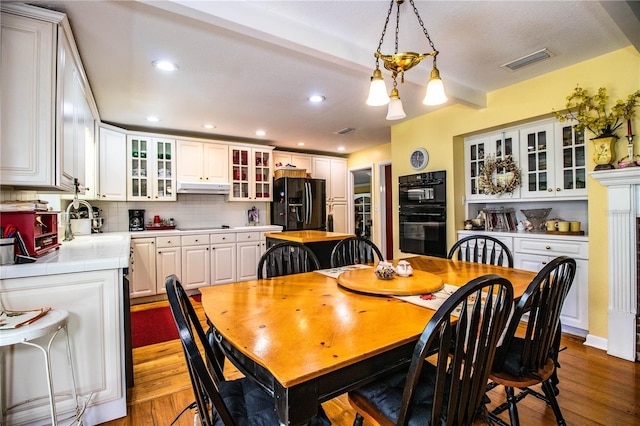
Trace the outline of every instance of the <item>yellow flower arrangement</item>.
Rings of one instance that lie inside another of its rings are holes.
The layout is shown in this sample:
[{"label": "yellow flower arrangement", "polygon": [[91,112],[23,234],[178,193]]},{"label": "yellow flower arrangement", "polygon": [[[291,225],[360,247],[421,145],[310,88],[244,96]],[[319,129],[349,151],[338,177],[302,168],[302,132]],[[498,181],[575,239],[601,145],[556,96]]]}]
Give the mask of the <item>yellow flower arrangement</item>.
[{"label": "yellow flower arrangement", "polygon": [[617,129],[623,125],[624,120],[629,120],[634,117],[636,108],[640,102],[640,90],[635,91],[628,96],[626,101],[619,100],[607,111],[608,96],[606,88],[600,87],[595,95],[591,96],[586,89],[584,89],[577,85],[573,92],[567,97],[566,112],[553,111],[556,117],[562,122],[569,120],[573,120],[577,121],[576,128],[579,131],[586,129],[598,137],[614,136]]}]

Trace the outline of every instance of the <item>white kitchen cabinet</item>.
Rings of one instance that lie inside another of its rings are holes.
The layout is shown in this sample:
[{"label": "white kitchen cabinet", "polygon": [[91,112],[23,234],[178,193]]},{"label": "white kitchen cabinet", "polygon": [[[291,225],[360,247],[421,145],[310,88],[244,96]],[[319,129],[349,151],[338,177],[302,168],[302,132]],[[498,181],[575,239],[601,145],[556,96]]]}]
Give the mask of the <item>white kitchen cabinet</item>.
[{"label": "white kitchen cabinet", "polygon": [[177,140],[177,181],[182,182],[193,182],[224,183],[229,182],[229,149],[228,145],[182,140]]},{"label": "white kitchen cabinet", "polygon": [[[326,179],[326,193],[327,203],[326,207],[327,215],[333,213],[333,232],[348,232],[348,226],[351,215],[348,212],[347,193],[348,195],[347,176],[347,161],[341,158],[321,157],[313,157],[313,178]],[[329,230],[329,223],[327,219],[327,226]]]},{"label": "white kitchen cabinet", "polygon": [[129,272],[130,274],[130,298],[138,297],[156,295],[156,253],[155,238],[137,238],[131,240],[131,255]]},{"label": "white kitchen cabinet", "polygon": [[522,176],[522,198],[577,197],[586,198],[586,150],[584,136],[584,132],[576,132],[570,123],[560,123],[554,120],[545,120],[520,129]]},{"label": "white kitchen cabinet", "polygon": [[210,285],[211,270],[210,243],[208,234],[199,234],[195,235],[181,236],[182,254],[182,276],[181,283],[185,289],[195,289],[204,286]]},{"label": "white kitchen cabinet", "polygon": [[127,135],[127,162],[128,188],[127,201],[173,201],[177,199],[175,188],[176,177],[175,173],[175,140],[171,139],[144,135]]},{"label": "white kitchen cabinet", "polygon": [[262,254],[261,236],[259,232],[240,232],[236,234],[237,246],[237,265],[236,267],[237,281],[241,281],[257,279],[257,266]]},{"label": "white kitchen cabinet", "polygon": [[[77,390],[81,398],[91,396],[85,419],[91,419],[95,424],[126,415],[126,391],[124,381],[123,336],[122,269],[57,274],[2,280],[0,284],[0,298],[7,309],[24,310],[50,306],[70,312],[68,327]],[[46,377],[43,362],[43,354],[35,348],[23,344],[0,350],[0,387],[3,391],[2,398],[3,409],[12,406],[16,407],[2,417],[4,425],[51,424]],[[64,334],[54,340],[51,347],[51,358],[57,402],[56,407],[61,418],[69,416],[76,407],[71,397]]]},{"label": "white kitchen cabinet", "polygon": [[541,234],[516,233],[481,231],[458,231],[458,239],[470,235],[484,234],[497,238],[512,250],[515,268],[538,272],[550,261],[559,256],[569,256],[576,261],[577,269],[574,281],[565,301],[561,315],[561,320],[564,331],[585,336],[589,331],[588,312],[588,240],[584,237],[571,237]]},{"label": "white kitchen cabinet", "polygon": [[312,155],[291,152],[281,151],[273,151],[273,159],[274,167],[278,167],[277,165],[285,166],[289,164],[301,169],[305,169],[309,173],[313,174],[312,159]]},{"label": "white kitchen cabinet", "polygon": [[223,234],[210,234],[211,250],[211,285],[236,282],[236,257],[237,253],[236,242],[236,233],[227,233]]},{"label": "white kitchen cabinet", "polygon": [[[464,144],[465,178],[465,191],[467,200],[485,200],[498,198],[493,194],[486,194],[479,183],[481,172],[485,165],[485,160],[490,156],[502,159],[510,155],[518,163],[520,149],[518,132],[511,129],[500,132],[496,132],[472,137],[465,139]],[[505,180],[509,178],[507,170],[497,170],[495,180]],[[505,198],[519,198],[519,188],[511,194],[506,194],[501,197]]]},{"label": "white kitchen cabinet", "polygon": [[2,27],[0,71],[0,88],[3,99],[3,107],[1,111],[0,184],[27,188],[73,192],[76,178],[80,185],[85,186],[85,145],[91,136],[87,131],[93,132],[94,118],[97,114],[89,87],[66,16],[59,13],[21,4],[6,4],[2,5]]},{"label": "white kitchen cabinet", "polygon": [[266,202],[272,200],[272,175],[273,171],[272,148],[264,147],[258,148],[235,146],[229,146],[229,161],[231,169],[229,179],[231,183],[231,188],[229,196],[229,201],[262,201]]},{"label": "white kitchen cabinet", "polygon": [[127,141],[125,133],[101,127],[99,131],[98,156],[98,176],[97,183],[98,187],[96,193],[98,199],[108,201],[126,201],[127,193]]},{"label": "white kitchen cabinet", "polygon": [[181,271],[182,265],[181,258],[181,241],[179,236],[173,236],[169,237],[156,237],[156,294],[166,293],[165,284],[166,277],[173,274],[176,275],[181,280]]}]

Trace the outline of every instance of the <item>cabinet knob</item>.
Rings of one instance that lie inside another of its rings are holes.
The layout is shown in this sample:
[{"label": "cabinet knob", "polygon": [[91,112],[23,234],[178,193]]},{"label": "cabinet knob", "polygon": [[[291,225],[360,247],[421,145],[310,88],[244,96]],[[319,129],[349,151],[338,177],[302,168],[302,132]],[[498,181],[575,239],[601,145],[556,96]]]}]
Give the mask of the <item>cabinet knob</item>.
[{"label": "cabinet knob", "polygon": [[226,240],[226,237],[222,237],[222,240]]},{"label": "cabinet knob", "polygon": [[203,178],[201,177],[199,177],[199,180],[203,180]]},{"label": "cabinet knob", "polygon": [[103,198],[106,198],[106,195],[102,195]]},{"label": "cabinet knob", "polygon": [[195,242],[199,242],[199,240],[197,239],[195,239]]},{"label": "cabinet knob", "polygon": [[544,247],[548,250],[549,250],[552,248],[549,246]]},{"label": "cabinet knob", "polygon": [[552,188],[547,188],[549,189],[546,191],[551,192],[554,190]]},{"label": "cabinet knob", "polygon": [[543,264],[541,265],[545,265],[548,263],[545,261],[540,262]]},{"label": "cabinet knob", "polygon": [[561,188],[557,187],[559,188],[556,188],[556,191],[561,191]]}]

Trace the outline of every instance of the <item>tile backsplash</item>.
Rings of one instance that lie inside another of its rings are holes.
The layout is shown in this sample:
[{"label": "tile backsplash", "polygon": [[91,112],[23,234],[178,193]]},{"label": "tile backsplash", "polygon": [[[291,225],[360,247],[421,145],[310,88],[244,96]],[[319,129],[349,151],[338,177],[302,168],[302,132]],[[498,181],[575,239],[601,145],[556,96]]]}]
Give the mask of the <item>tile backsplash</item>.
[{"label": "tile backsplash", "polygon": [[[225,195],[178,194],[178,202],[112,202],[93,200],[89,200],[90,204],[101,209],[101,216],[105,218],[102,232],[124,232],[129,230],[129,209],[144,209],[147,222],[156,215],[164,219],[173,218],[177,227],[196,227],[228,225],[232,227],[246,226],[248,222],[248,212],[254,205],[259,211],[259,224],[270,224],[270,207],[268,202],[229,202]],[[28,200],[41,199],[49,201],[49,206],[54,210],[64,211],[71,200],[63,199],[58,194],[39,194],[34,191],[15,191],[3,190],[0,194],[0,201],[9,200]]]}]

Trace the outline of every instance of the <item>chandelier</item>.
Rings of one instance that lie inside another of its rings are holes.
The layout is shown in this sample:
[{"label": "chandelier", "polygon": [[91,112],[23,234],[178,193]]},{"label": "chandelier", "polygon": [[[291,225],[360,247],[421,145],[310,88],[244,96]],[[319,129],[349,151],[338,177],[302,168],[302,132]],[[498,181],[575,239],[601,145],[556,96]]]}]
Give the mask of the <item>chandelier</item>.
[{"label": "chandelier", "polygon": [[[439,105],[447,101],[442,81],[436,65],[436,58],[439,52],[435,48],[420,16],[413,0],[408,0],[432,50],[428,53],[402,52],[398,54],[398,40],[400,16],[400,6],[406,0],[391,0],[383,31],[375,54],[376,60],[376,67],[371,78],[371,84],[368,98],[366,103],[371,106],[380,106],[388,104],[387,120],[396,120],[406,117],[397,87],[397,79],[400,74],[401,83],[404,83],[404,73],[428,57],[433,57],[433,66],[423,102],[426,105]],[[397,5],[394,55],[385,55],[380,52],[395,2]],[[384,68],[392,72],[393,88],[389,96],[379,65],[381,59],[384,64]]]}]

